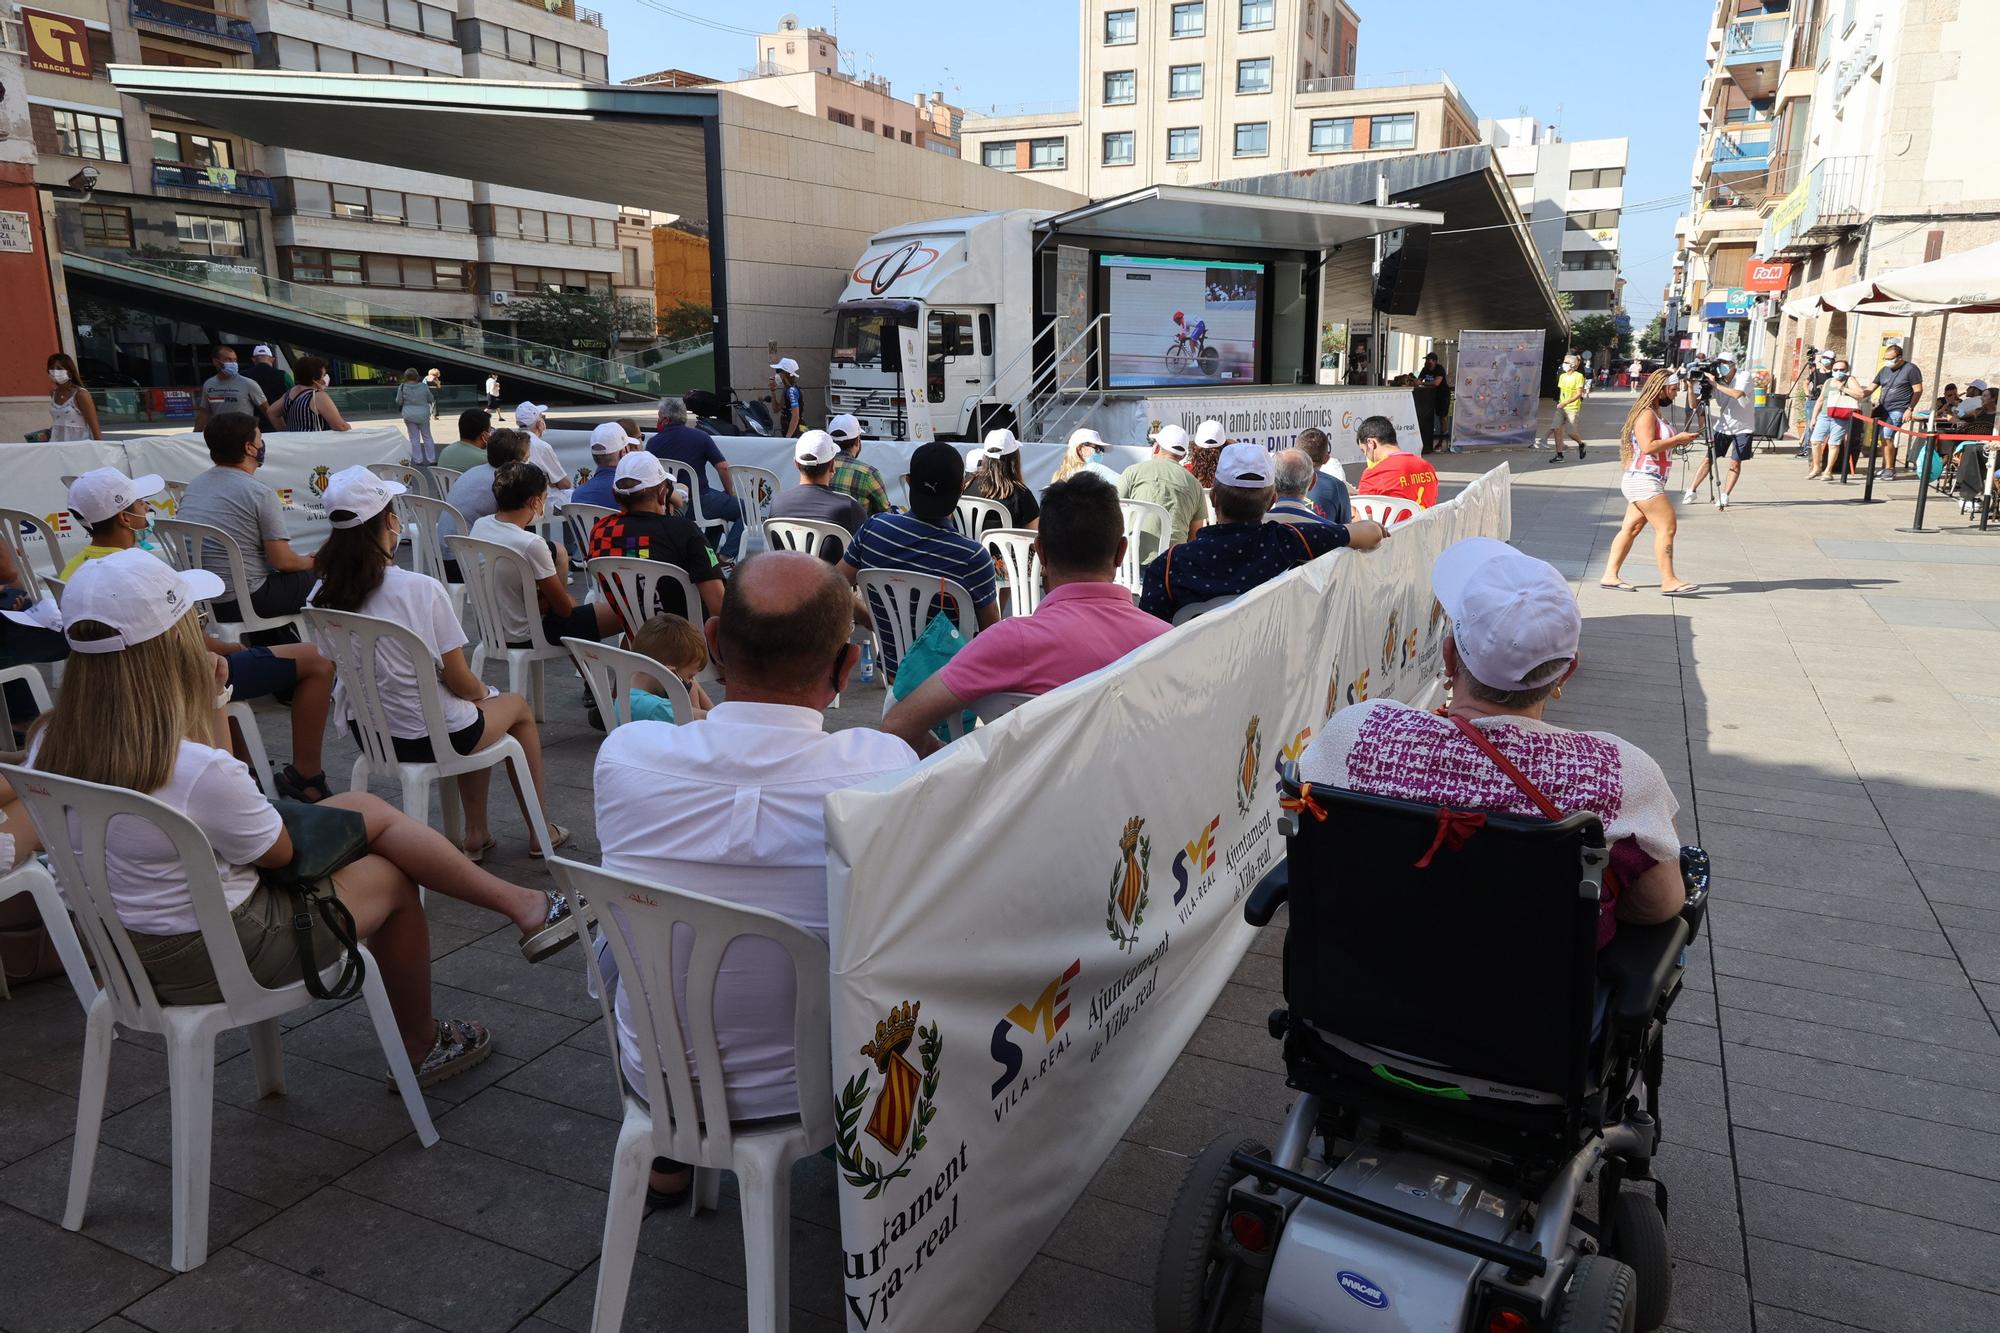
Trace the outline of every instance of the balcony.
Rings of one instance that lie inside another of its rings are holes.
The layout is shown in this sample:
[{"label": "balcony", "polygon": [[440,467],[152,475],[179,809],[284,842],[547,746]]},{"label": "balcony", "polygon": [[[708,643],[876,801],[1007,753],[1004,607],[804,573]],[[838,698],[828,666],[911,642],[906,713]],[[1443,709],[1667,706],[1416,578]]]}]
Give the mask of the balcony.
[{"label": "balcony", "polygon": [[1711,149],[1711,164],[1713,173],[1766,172],[1770,162],[1773,135],[1771,123],[1764,123],[1726,128],[1714,134]]},{"label": "balcony", "polygon": [[1783,66],[1790,21],[1789,14],[1734,20],[1725,29],[1722,57],[1724,68],[1746,95],[1756,99],[1767,96],[1775,90]]},{"label": "balcony", "polygon": [[194,34],[254,51],[258,45],[255,31],[251,22],[213,6],[179,3],[175,0],[130,0],[130,16],[137,23],[171,31],[175,35]]},{"label": "balcony", "polygon": [[268,204],[275,202],[274,182],[266,177],[248,175],[234,168],[161,162],[155,161],[153,168],[153,184],[156,189],[163,188],[214,192],[248,200],[260,200]]},{"label": "balcony", "polygon": [[519,2],[541,10],[549,14],[572,20],[602,29],[604,25],[602,12],[575,4],[573,0],[519,0]]},{"label": "balcony", "polygon": [[1868,157],[1854,156],[1821,159],[1771,212],[1764,225],[1757,253],[1767,259],[1802,253],[1833,240],[1865,220]]}]

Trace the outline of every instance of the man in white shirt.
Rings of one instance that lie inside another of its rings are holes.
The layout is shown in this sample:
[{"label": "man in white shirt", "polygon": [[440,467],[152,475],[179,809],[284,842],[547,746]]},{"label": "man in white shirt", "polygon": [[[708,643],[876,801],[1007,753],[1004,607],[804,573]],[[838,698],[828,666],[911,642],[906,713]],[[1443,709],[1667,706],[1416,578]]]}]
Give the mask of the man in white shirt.
[{"label": "man in white shirt", "polygon": [[545,440],[548,407],[523,400],[516,408],[517,426],[529,435],[528,460],[540,467],[549,478],[551,504],[559,504],[569,499],[574,482],[556,454],[553,446]]},{"label": "man in white shirt", "polygon": [[1753,455],[1752,436],[1754,428],[1753,400],[1754,380],[1751,372],[1736,365],[1732,356],[1724,354],[1715,358],[1715,373],[1702,376],[1712,387],[1713,435],[1707,451],[1682,499],[1683,504],[1694,504],[1697,492],[1716,460],[1728,456],[1728,470],[1716,502],[1718,510],[1726,510],[1740,476],[1742,463]]},{"label": "man in white shirt", "polygon": [[[728,697],[702,720],[680,725],[639,721],[614,729],[600,748],[595,765],[596,825],[605,869],[774,912],[824,937],[829,932],[823,799],[827,793],[908,768],[917,758],[906,742],[871,729],[824,730],[823,711],[847,685],[860,650],[848,642],[853,622],[852,592],[830,567],[807,553],[756,554],[736,569],[717,616],[704,627],[711,653],[728,674]],[[773,944],[744,939],[732,946],[715,991],[716,1023],[732,1119],[796,1114],[792,964]],[[616,1003],[624,1075],[635,1088],[644,1085],[627,995],[621,988]],[[653,1188],[668,1196],[687,1187],[686,1168],[659,1159]]]}]

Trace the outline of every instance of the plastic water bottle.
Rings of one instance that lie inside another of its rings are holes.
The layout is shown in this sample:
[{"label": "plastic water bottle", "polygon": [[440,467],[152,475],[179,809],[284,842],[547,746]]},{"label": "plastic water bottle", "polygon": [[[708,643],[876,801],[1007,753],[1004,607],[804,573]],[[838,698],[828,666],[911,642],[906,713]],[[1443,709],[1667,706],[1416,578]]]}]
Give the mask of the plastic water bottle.
[{"label": "plastic water bottle", "polygon": [[874,651],[872,643],[863,642],[859,674],[862,684],[869,684],[873,682],[875,673]]}]

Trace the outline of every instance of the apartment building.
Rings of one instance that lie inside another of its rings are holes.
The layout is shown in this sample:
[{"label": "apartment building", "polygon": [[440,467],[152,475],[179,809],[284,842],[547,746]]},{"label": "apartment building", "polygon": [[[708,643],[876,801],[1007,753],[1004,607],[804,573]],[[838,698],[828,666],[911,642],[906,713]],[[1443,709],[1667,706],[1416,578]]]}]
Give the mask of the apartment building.
[{"label": "apartment building", "polygon": [[1571,316],[1619,310],[1620,233],[1629,142],[1624,138],[1565,141],[1556,128],[1526,117],[1480,121],[1481,139],[1492,145],[1545,269],[1559,294],[1567,294]]},{"label": "apartment building", "polygon": [[1357,73],[1359,19],[1343,0],[1086,0],[1083,12],[1078,111],[1041,114],[967,116],[963,152],[994,169],[1037,174],[1063,187],[1101,198],[1160,183],[1196,185],[1477,143],[1479,122],[1443,71],[1362,78]]}]

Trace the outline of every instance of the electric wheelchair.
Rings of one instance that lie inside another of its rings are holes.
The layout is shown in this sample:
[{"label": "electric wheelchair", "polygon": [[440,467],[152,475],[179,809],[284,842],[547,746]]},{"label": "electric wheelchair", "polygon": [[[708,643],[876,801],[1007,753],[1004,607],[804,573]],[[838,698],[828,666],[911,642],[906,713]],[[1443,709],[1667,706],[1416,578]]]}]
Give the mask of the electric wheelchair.
[{"label": "electric wheelchair", "polygon": [[1681,989],[1686,950],[1704,919],[1710,871],[1699,848],[1682,850],[1689,900],[1678,918],[1647,928],[1620,923],[1613,941],[1598,950],[1600,894],[1609,857],[1600,820],[1584,813],[1558,821],[1462,811],[1300,784],[1289,764],[1280,776],[1288,857],[1245,898],[1245,918],[1260,928],[1288,904],[1281,1008],[1269,1017],[1297,1097],[1276,1146],[1225,1134],[1193,1162],[1169,1222],[1156,1281],[1156,1327],[1163,1333],[1262,1329],[1276,1333],[1631,1333],[1664,1323],[1670,1298],[1666,1187],[1649,1170],[1659,1138],[1664,1019]]}]

